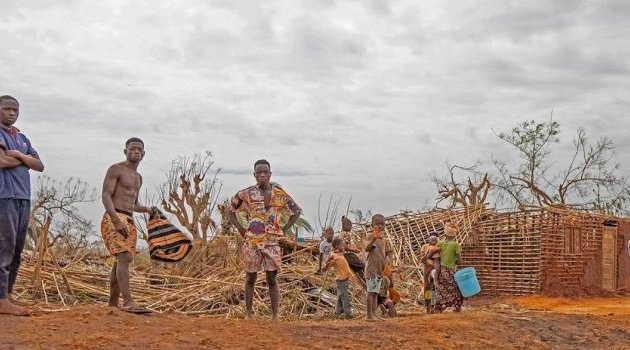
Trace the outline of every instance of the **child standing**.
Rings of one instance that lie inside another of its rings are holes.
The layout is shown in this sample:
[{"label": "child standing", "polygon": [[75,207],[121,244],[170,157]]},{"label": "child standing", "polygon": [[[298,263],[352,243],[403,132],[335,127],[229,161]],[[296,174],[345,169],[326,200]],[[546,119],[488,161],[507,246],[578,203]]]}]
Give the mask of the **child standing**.
[{"label": "child standing", "polygon": [[433,285],[436,279],[435,264],[439,265],[440,253],[440,249],[437,245],[438,241],[438,236],[432,235],[428,238],[428,243],[421,248],[421,261],[423,265],[423,290],[422,294],[427,312],[431,314],[433,306]]},{"label": "child standing", "polygon": [[345,246],[344,240],[338,237],[332,240],[332,251],[326,261],[326,270],[331,266],[335,266],[337,293],[336,317],[341,318],[342,316],[348,319],[352,318],[351,304],[349,290],[350,277],[352,276],[352,271],[347,261],[344,256]]},{"label": "child standing", "polygon": [[380,286],[386,261],[388,250],[388,246],[385,239],[382,235],[384,231],[385,221],[384,215],[377,214],[372,217],[371,227],[372,225],[372,237],[364,249],[368,253],[364,275],[366,279],[367,295],[367,311],[366,320],[373,321],[382,319],[375,314],[378,306],[378,297],[380,290]]},{"label": "child standing", "polygon": [[319,263],[318,267],[317,274],[321,273],[322,267],[322,262],[326,262],[332,250],[332,243],[334,235],[334,232],[332,228],[328,227],[328,228],[324,229],[323,234],[324,240],[320,243],[319,250]]},{"label": "child standing", "polygon": [[337,235],[344,240],[345,246],[345,251],[344,255],[351,269],[357,276],[361,284],[365,287],[365,280],[364,275],[365,264],[357,254],[361,251],[355,248],[352,243],[353,239],[353,235],[351,231],[352,227],[352,223],[349,219],[342,215],[341,223],[342,221],[342,231]]},{"label": "child standing", "polygon": [[390,282],[391,280],[385,274],[381,280],[380,290],[377,301],[378,307],[380,308],[382,316],[396,317],[396,307],[394,302],[389,294],[391,285]]}]

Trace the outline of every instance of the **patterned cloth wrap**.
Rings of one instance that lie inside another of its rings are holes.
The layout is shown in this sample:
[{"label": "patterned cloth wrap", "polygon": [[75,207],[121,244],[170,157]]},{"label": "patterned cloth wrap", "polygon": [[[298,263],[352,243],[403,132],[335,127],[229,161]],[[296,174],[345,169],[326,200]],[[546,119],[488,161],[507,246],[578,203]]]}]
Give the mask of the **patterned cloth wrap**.
[{"label": "patterned cloth wrap", "polygon": [[455,280],[454,275],[457,270],[456,268],[450,268],[442,267],[439,274],[437,276],[435,283],[435,310],[442,311],[448,307],[453,307],[458,308],[462,306],[464,299],[459,289]]},{"label": "patterned cloth wrap", "polygon": [[101,222],[101,234],[105,246],[110,254],[114,256],[120,253],[128,252],[133,255],[136,253],[137,230],[133,220],[132,213],[117,209],[116,210],[116,215],[125,225],[127,229],[127,235],[126,237],[117,231],[109,214],[107,213],[104,214]]},{"label": "patterned cloth wrap", "polygon": [[147,224],[148,232],[148,241],[151,260],[152,259],[165,262],[178,262],[182,260],[189,254],[193,247],[192,241],[187,235],[182,232],[168,220],[162,212],[158,211],[158,214],[150,218]]}]

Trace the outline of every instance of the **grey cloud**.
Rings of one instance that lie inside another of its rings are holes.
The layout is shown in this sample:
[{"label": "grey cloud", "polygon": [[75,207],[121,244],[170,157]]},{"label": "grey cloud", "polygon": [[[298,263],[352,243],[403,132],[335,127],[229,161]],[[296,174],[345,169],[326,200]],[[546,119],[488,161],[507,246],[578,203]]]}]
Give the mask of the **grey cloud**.
[{"label": "grey cloud", "polygon": [[355,33],[350,33],[339,28],[333,28],[331,23],[322,22],[321,18],[314,18],[310,16],[305,16],[295,20],[292,24],[291,35],[290,61],[287,62],[289,68],[311,75],[316,75],[320,74],[325,76],[331,74],[338,68],[356,69],[363,65],[363,58],[367,51],[365,40]]},{"label": "grey cloud", "polygon": [[524,2],[514,3],[498,1],[484,7],[468,8],[459,8],[455,11],[466,12],[468,20],[464,20],[456,33],[455,37],[466,40],[484,41],[499,37],[506,38],[515,42],[527,42],[541,35],[552,33],[562,32],[572,27],[575,23],[575,19],[584,7],[584,1],[568,1],[540,2]]},{"label": "grey cloud", "polygon": [[[147,181],[158,177],[156,170],[178,155],[211,148],[217,151],[217,166],[223,167],[224,193],[231,193],[252,180],[249,165],[261,153],[278,164],[276,173],[310,214],[321,190],[355,193],[356,206],[392,213],[403,207],[414,208],[434,198],[434,188],[423,181],[426,172],[442,169],[445,158],[463,164],[495,154],[505,160],[515,155],[492,134],[492,130],[506,130],[526,119],[548,120],[550,110],[566,129],[562,135],[569,142],[569,131],[582,124],[590,135],[613,137],[621,154],[627,153],[630,145],[626,138],[629,83],[627,2],[495,2],[476,4],[406,1],[306,1],[274,2],[246,1],[133,2],[124,4],[106,1],[88,6],[81,2],[15,2],[2,8],[9,14],[0,31],[0,39],[7,48],[0,52],[4,69],[0,73],[5,88],[23,102],[21,123],[49,156],[47,167],[57,175],[76,167],[77,158],[86,177],[101,179],[104,159],[119,159],[119,138],[138,133],[147,139],[151,149],[144,170]],[[82,156],[86,151],[99,157]]]}]

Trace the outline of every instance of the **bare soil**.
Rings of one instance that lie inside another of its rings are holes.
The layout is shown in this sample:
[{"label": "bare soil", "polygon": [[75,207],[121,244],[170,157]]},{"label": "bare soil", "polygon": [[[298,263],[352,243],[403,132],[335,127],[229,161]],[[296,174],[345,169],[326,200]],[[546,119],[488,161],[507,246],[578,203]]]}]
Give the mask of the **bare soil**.
[{"label": "bare soil", "polygon": [[101,305],[76,306],[66,311],[46,312],[43,305],[32,305],[33,310],[40,310],[32,317],[15,317],[0,315],[0,349],[187,349],[318,349],[322,348],[343,349],[533,349],[630,349],[630,297],[579,299],[553,298],[533,296],[520,298],[473,299],[461,313],[448,312],[436,315],[410,314],[381,322],[366,322],[359,316],[354,320],[313,320],[273,322],[265,319],[233,320],[173,314],[133,315]]}]

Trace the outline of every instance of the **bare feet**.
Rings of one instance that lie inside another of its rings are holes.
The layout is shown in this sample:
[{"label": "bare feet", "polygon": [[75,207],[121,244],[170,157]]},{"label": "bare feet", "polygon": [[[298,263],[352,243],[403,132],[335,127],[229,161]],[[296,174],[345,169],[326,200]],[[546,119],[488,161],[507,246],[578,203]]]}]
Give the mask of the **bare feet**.
[{"label": "bare feet", "polygon": [[28,316],[32,313],[29,310],[23,307],[16,305],[12,303],[6,298],[4,299],[0,299],[0,314],[4,314],[18,316]]},{"label": "bare feet", "polygon": [[118,307],[120,296],[120,291],[117,285],[113,285],[110,289],[110,296],[108,302],[108,306],[113,307]]},{"label": "bare feet", "polygon": [[113,307],[117,308],[119,303],[119,297],[117,296],[115,297],[110,295],[110,297],[108,303],[108,307]]}]

